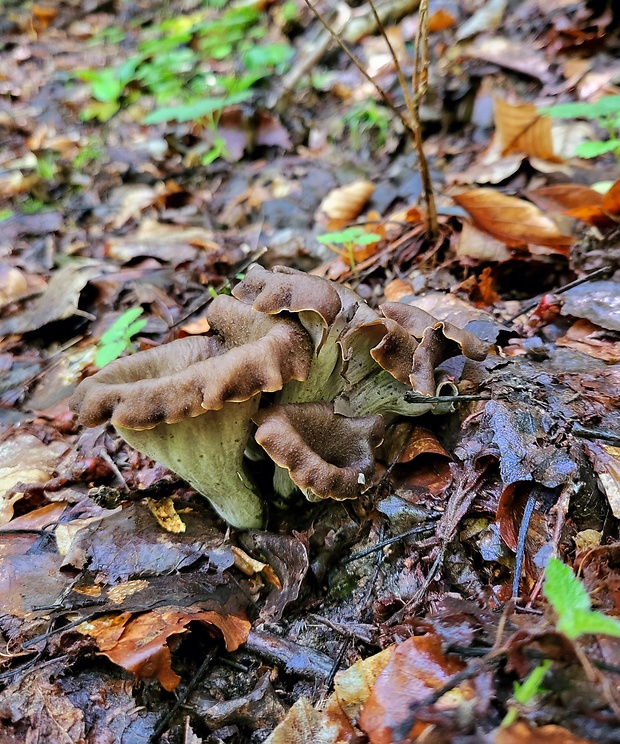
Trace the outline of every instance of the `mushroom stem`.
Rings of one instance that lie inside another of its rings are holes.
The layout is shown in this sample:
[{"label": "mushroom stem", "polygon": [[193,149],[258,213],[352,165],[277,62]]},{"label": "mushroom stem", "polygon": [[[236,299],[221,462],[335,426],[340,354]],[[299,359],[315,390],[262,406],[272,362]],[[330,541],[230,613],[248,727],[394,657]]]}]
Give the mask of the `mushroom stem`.
[{"label": "mushroom stem", "polygon": [[116,429],[121,437],[137,450],[163,464],[186,480],[195,490],[208,499],[219,515],[231,525],[240,529],[260,528],[263,524],[263,502],[256,494],[243,466],[243,455],[251,424],[250,418],[258,408],[258,395],[246,401],[239,403],[225,403],[220,411],[212,411],[171,424],[161,423],[152,429],[135,430],[116,425]]},{"label": "mushroom stem", "polygon": [[410,388],[397,380],[387,371],[383,370],[377,373],[369,375],[342,394],[334,401],[334,409],[336,413],[348,416],[366,416],[374,414],[386,414],[390,413],[407,416],[420,416],[432,409],[432,405],[425,403],[408,403],[405,398],[405,393],[410,392]]}]

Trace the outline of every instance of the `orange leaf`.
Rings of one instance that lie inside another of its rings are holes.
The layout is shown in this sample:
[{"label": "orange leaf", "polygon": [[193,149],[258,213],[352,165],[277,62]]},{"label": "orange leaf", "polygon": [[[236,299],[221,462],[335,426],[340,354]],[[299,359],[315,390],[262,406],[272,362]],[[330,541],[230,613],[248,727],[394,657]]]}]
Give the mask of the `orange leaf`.
[{"label": "orange leaf", "polygon": [[187,632],[187,625],[193,621],[199,621],[218,629],[223,637],[227,651],[233,651],[246,641],[251,626],[248,621],[238,617],[221,615],[213,611],[197,612],[193,613],[169,608],[145,613],[128,621],[128,612],[114,618],[106,617],[92,624],[86,623],[79,627],[80,631],[95,638],[102,654],[121,667],[141,677],[158,679],[164,689],[173,691],[181,679],[172,669],[172,659],[168,641],[170,637]]},{"label": "orange leaf", "polygon": [[561,211],[594,205],[600,205],[603,198],[601,194],[591,188],[577,184],[569,184],[571,183],[544,187],[528,192],[527,196],[542,209],[546,209],[550,211]]},{"label": "orange leaf", "polygon": [[455,202],[469,212],[476,227],[498,238],[511,247],[523,246],[529,243],[553,249],[548,253],[559,253],[566,256],[574,240],[571,236],[563,235],[552,220],[533,204],[515,197],[507,196],[489,188],[479,188],[453,197]]},{"label": "orange leaf", "polygon": [[456,23],[456,18],[448,11],[442,8],[440,8],[430,15],[428,23],[428,28],[429,32],[439,32],[451,27]]},{"label": "orange leaf", "polygon": [[[440,639],[431,634],[409,638],[396,648],[374,686],[360,716],[359,725],[374,744],[391,744],[396,741],[411,741],[422,733],[429,724],[413,723],[412,706],[422,701],[437,689],[444,685],[452,676],[465,668],[459,660],[444,655]],[[456,708],[461,701],[473,698],[472,687],[467,681],[442,698],[442,707]],[[403,736],[403,728],[409,728],[408,734]]]},{"label": "orange leaf", "polygon": [[502,150],[502,156],[514,153],[522,153],[552,162],[562,162],[562,159],[555,155],[552,136],[552,118],[542,116],[533,104],[519,104],[513,105],[502,99],[495,99],[495,123]]},{"label": "orange leaf", "polygon": [[540,727],[534,727],[523,721],[521,721],[506,728],[500,728],[497,732],[495,739],[495,744],[595,744],[592,740],[584,739],[573,735],[566,728],[556,725],[547,725]]}]

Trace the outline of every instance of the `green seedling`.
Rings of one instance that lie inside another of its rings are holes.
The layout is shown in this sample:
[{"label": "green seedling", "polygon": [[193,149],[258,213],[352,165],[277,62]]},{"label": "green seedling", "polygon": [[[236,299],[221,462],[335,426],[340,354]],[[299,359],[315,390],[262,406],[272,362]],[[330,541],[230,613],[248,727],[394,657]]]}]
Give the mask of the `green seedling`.
[{"label": "green seedling", "polygon": [[584,119],[595,121],[599,126],[608,132],[608,140],[595,140],[583,143],[577,147],[576,154],[581,157],[592,158],[611,151],[620,165],[620,95],[602,97],[594,103],[577,102],[573,103],[559,104],[541,109],[541,113],[560,119]]},{"label": "green seedling", "polygon": [[[523,707],[528,706],[536,696],[546,691],[542,687],[542,683],[547,672],[552,664],[551,660],[546,660],[534,668],[522,683],[515,682],[514,687],[513,698],[516,703]],[[502,727],[507,727],[513,724],[519,718],[519,708],[515,705],[510,705],[506,714],[501,724]]]},{"label": "green seedling", "polygon": [[555,558],[551,558],[547,564],[545,581],[543,591],[545,596],[552,606],[557,616],[556,629],[570,639],[574,640],[585,634],[599,634],[620,637],[620,625],[619,621],[600,612],[591,609],[591,600],[583,584],[575,575],[570,567]]},{"label": "green seedling", "polygon": [[[216,133],[223,108],[248,100],[261,80],[275,73],[282,73],[293,53],[290,45],[281,43],[261,44],[260,39],[266,35],[266,16],[255,7],[238,5],[221,9],[221,2],[210,2],[217,13],[206,11],[166,19],[148,30],[143,30],[134,54],[119,65],[97,69],[77,71],[76,76],[88,84],[93,101],[82,112],[82,118],[106,121],[124,107],[139,102],[142,97],[149,96],[155,103],[153,110],[143,118],[143,124],[193,121],[213,132],[211,149],[203,157],[203,164],[227,154],[224,139]],[[221,61],[233,58],[238,62],[232,75],[220,73]]]},{"label": "green seedling", "polygon": [[122,355],[126,351],[136,352],[136,350],[132,342],[133,337],[145,327],[147,320],[139,317],[143,312],[143,308],[130,308],[117,318],[110,328],[102,335],[98,342],[95,363],[100,368]]},{"label": "green seedling", "polygon": [[[356,248],[372,244],[380,240],[381,236],[375,233],[367,233],[362,226],[352,226],[341,231],[323,234],[317,237],[318,242],[326,245],[336,253],[347,260],[353,273],[357,274],[355,252]],[[344,247],[342,249],[338,248],[339,244]]]},{"label": "green seedling", "polygon": [[355,151],[362,149],[364,143],[373,138],[379,148],[385,145],[391,119],[390,113],[386,107],[378,104],[371,99],[357,105],[343,117],[344,123],[349,129],[351,145]]}]

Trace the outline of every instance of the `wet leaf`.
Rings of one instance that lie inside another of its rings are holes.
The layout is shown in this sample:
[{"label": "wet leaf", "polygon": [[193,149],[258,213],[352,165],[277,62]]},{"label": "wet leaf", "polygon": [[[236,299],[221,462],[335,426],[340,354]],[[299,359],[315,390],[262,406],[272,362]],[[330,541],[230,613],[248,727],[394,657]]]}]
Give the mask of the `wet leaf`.
[{"label": "wet leaf", "polygon": [[[396,648],[376,682],[360,716],[359,725],[368,735],[372,744],[387,744],[414,739],[427,728],[428,724],[414,722],[411,710],[416,703],[420,703],[465,667],[457,658],[444,655],[440,639],[434,635],[410,637]],[[444,709],[458,708],[461,703],[473,699],[473,690],[468,683],[464,683],[439,699],[437,706]]]},{"label": "wet leaf", "polygon": [[484,188],[473,190],[453,197],[455,202],[469,212],[476,227],[498,238],[511,247],[521,247],[529,243],[550,248],[549,253],[559,253],[566,256],[575,239],[561,233],[553,221],[534,205],[518,198],[504,195],[492,189]]},{"label": "wet leaf", "polygon": [[175,690],[181,678],[172,670],[172,659],[168,639],[186,633],[190,622],[197,621],[217,630],[218,634],[222,636],[228,651],[234,650],[244,643],[251,626],[247,620],[232,616],[227,617],[211,611],[199,612],[160,609],[129,620],[127,614],[113,618],[103,618],[77,626],[79,631],[94,637],[102,654],[118,665],[144,678],[156,678],[167,691]]},{"label": "wet leaf", "polygon": [[603,329],[587,320],[583,319],[575,322],[563,336],[556,340],[558,346],[570,348],[584,353],[594,358],[611,363],[616,363],[620,361],[620,342],[613,337],[608,339],[604,337],[605,333]]}]

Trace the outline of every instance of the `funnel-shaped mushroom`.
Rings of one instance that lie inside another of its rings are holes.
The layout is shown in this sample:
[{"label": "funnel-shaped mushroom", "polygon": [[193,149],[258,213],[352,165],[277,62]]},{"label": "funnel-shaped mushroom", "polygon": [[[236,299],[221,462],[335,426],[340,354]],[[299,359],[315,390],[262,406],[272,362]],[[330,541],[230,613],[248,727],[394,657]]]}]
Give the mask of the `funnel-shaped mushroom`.
[{"label": "funnel-shaped mushroom", "polygon": [[[356,498],[371,486],[375,467],[374,449],[382,442],[384,431],[383,417],[379,416],[348,418],[334,413],[333,406],[327,403],[304,403],[275,406],[261,411],[253,417],[258,426],[255,436],[256,440],[279,467],[288,471],[291,481],[304,492],[310,500],[329,498],[340,500]],[[280,479],[280,493],[286,496],[288,491]]]},{"label": "funnel-shaped mushroom", "polygon": [[244,470],[243,456],[251,425],[251,417],[258,408],[260,393],[276,391],[292,379],[302,380],[308,373],[312,351],[310,340],[304,330],[294,321],[259,313],[231,297],[220,296],[213,302],[208,315],[209,322],[216,331],[226,331],[226,337],[195,337],[178,340],[160,347],[114,361],[79,385],[71,404],[79,414],[79,422],[90,427],[110,420],[122,437],[133,447],[165,465],[185,479],[211,502],[218,513],[232,525],[241,528],[261,527],[263,506]]}]

